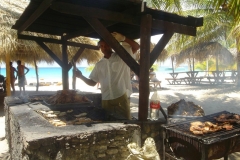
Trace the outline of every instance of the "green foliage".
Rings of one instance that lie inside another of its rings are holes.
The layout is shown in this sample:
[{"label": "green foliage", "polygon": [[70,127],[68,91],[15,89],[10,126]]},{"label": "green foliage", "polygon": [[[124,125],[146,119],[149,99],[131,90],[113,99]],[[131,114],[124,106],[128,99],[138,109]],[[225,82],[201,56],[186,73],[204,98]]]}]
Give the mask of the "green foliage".
[{"label": "green foliage", "polygon": [[89,65],[89,66],[84,69],[88,72],[91,72],[95,66],[96,65]]},{"label": "green foliage", "polygon": [[[219,63],[218,65],[218,69],[221,70],[237,70],[237,63],[235,62],[234,64],[226,66],[225,64]],[[202,61],[204,62],[199,62],[195,64],[195,70],[206,71],[207,69],[207,61]],[[216,65],[216,60],[214,59],[209,59],[208,62],[208,71],[215,71],[217,70]]]},{"label": "green foliage", "polygon": [[151,68],[155,69],[154,70],[154,71],[158,71],[158,69],[159,65],[155,63],[156,64],[153,64]]}]

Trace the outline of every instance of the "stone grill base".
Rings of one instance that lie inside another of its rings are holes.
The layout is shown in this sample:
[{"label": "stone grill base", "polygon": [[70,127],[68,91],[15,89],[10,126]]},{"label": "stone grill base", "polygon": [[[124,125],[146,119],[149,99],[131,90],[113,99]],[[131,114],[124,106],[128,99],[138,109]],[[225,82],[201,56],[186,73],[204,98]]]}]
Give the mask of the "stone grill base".
[{"label": "stone grill base", "polygon": [[41,104],[33,105],[28,103],[15,105],[5,103],[6,133],[6,137],[8,141],[11,159],[16,160],[77,160],[81,159],[86,160],[116,160],[114,159],[125,160],[130,153],[127,148],[127,143],[136,142],[141,148],[141,146],[147,137],[151,137],[155,140],[158,151],[161,153],[162,140],[161,135],[161,121],[151,122],[128,121],[122,122],[111,122],[83,125],[71,125],[63,127],[55,127],[34,111],[37,109],[43,109],[47,106]]}]

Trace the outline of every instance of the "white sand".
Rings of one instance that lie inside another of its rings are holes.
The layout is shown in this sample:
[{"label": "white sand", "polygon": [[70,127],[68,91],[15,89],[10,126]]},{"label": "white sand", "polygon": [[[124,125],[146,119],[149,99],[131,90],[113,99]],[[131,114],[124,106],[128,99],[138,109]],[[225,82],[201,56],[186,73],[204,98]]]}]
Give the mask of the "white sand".
[{"label": "white sand", "polygon": [[[191,101],[198,105],[202,106],[204,110],[206,115],[214,113],[225,110],[231,112],[240,114],[240,89],[235,86],[236,85],[231,84],[215,85],[217,86],[203,85],[196,86],[186,85],[168,85],[166,80],[162,80],[162,89],[158,89],[158,93],[160,94],[161,100],[161,105],[166,112],[166,108],[173,103],[177,102],[181,99],[185,99],[187,101]],[[0,138],[2,138],[2,141],[0,141],[0,160],[3,155],[2,153],[6,152],[7,148],[6,140],[4,138],[4,116],[0,118]],[[131,111],[133,116],[138,117],[138,100],[139,94],[136,90],[131,96]],[[100,93],[100,90],[95,87],[88,86],[81,80],[77,79],[77,87],[75,87],[81,91],[88,92],[93,92]],[[49,91],[53,91],[62,90],[62,86],[52,85],[48,86],[39,86],[39,92]],[[230,160],[235,160],[240,159],[240,155],[237,153],[230,155]],[[26,91],[35,91],[37,87],[31,86],[26,86]],[[153,93],[151,91],[149,98]],[[16,90],[19,90],[16,85]]]}]

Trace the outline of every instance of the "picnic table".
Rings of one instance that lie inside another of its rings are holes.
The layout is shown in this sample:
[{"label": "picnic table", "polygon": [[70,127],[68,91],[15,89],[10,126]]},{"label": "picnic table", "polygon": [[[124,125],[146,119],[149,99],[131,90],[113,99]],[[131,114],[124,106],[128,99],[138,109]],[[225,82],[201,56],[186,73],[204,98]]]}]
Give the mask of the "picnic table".
[{"label": "picnic table", "polygon": [[197,71],[187,71],[189,72],[185,72],[188,76],[189,77],[185,77],[181,79],[187,84],[200,84],[200,83],[203,78],[204,77],[197,77],[197,76],[199,72]]},{"label": "picnic table", "polygon": [[212,71],[212,75],[214,76],[208,76],[207,79],[208,79],[210,84],[222,84],[226,78],[225,75],[224,71]]},{"label": "picnic table", "polygon": [[[233,71],[235,70],[231,71],[224,71],[224,75],[223,76],[227,78],[225,79],[230,79],[233,81],[231,82],[236,82],[237,75],[237,71]],[[230,72],[230,75],[227,73]]]},{"label": "picnic table", "polygon": [[167,80],[169,84],[181,84],[182,80],[181,78],[177,78],[178,74],[183,72],[174,72],[172,73],[168,73],[170,74],[172,78],[165,78],[165,80]]}]

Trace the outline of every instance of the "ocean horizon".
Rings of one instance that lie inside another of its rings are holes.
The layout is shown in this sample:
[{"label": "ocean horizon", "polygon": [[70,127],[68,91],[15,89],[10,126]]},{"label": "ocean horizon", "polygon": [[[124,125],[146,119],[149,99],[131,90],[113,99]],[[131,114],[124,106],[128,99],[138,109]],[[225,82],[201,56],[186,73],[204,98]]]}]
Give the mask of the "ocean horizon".
[{"label": "ocean horizon", "polygon": [[[38,75],[40,80],[42,80],[52,82],[58,81],[62,79],[62,71],[61,67],[39,67],[38,70]],[[172,68],[167,66],[159,66],[157,71],[155,71],[158,79],[159,78],[160,79],[164,77],[168,77],[169,73],[172,73]],[[28,67],[29,68],[29,72],[26,75],[27,82],[36,82],[36,72],[34,68]],[[87,70],[87,67],[77,67],[82,73],[85,77],[89,77],[89,76],[91,72]],[[180,66],[182,67],[175,68],[174,71],[177,72],[184,72],[188,71],[188,66]],[[0,68],[0,74],[6,77],[6,68]],[[69,78],[72,78],[72,69],[70,69],[69,72]]]}]

